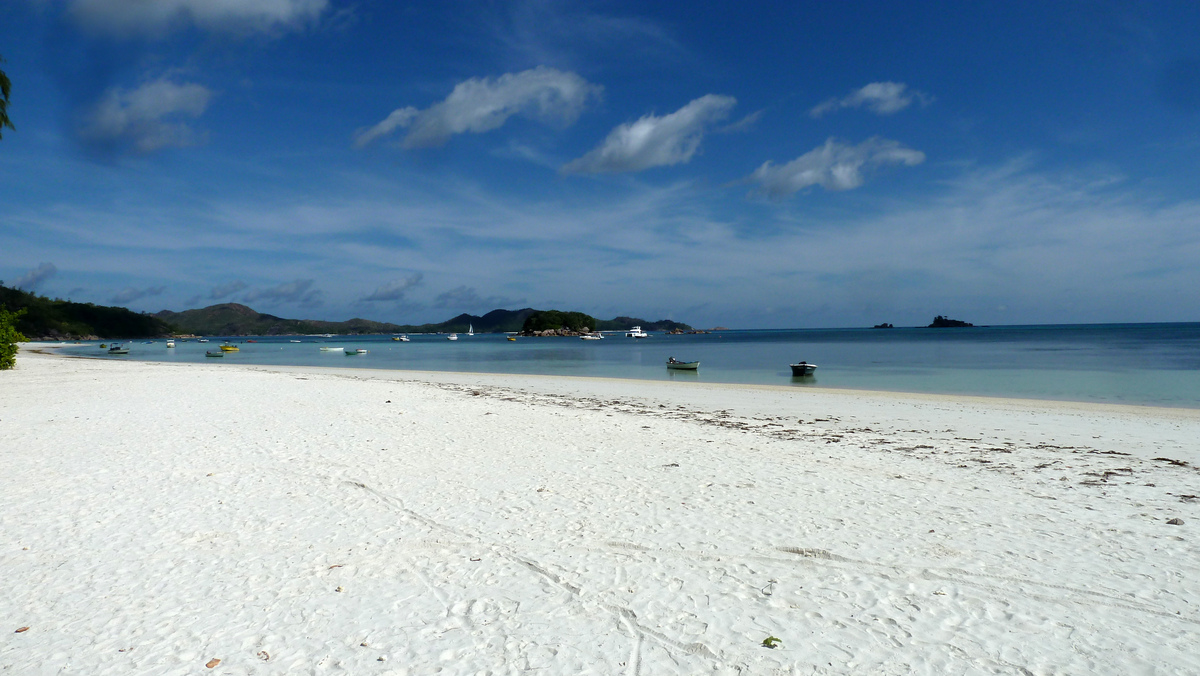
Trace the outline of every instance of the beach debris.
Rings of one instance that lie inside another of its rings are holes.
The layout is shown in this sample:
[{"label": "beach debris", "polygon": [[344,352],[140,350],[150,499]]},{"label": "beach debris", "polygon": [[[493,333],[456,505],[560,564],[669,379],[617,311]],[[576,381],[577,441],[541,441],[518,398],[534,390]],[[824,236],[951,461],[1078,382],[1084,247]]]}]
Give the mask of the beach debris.
[{"label": "beach debris", "polygon": [[1169,525],[1183,525],[1184,521],[1179,518],[1173,518],[1165,522]]},{"label": "beach debris", "polygon": [[773,636],[769,636],[763,640],[761,644],[762,646],[767,648],[774,649],[781,643],[781,639]]},{"label": "beach debris", "polygon": [[382,655],[377,658],[377,661],[382,662],[387,661],[387,659],[386,655]]},{"label": "beach debris", "polygon": [[208,662],[207,662],[205,666],[210,669],[214,668],[220,664],[221,660],[218,658],[213,658]]},{"label": "beach debris", "polygon": [[334,564],[329,566],[330,571],[332,569],[339,568],[344,566],[344,564]]},{"label": "beach debris", "polygon": [[775,579],[770,579],[766,585],[760,590],[764,595],[769,596],[773,595],[775,587],[778,581]]},{"label": "beach debris", "polygon": [[368,643],[364,641],[365,642],[361,642],[360,645],[362,647],[369,647]]},{"label": "beach debris", "polygon": [[17,628],[14,633],[23,633],[29,630],[31,628],[28,626],[22,626],[24,627]]},{"label": "beach debris", "polygon": [[257,653],[257,657],[264,661],[269,661],[270,657],[269,653],[264,650]]},{"label": "beach debris", "polygon": [[338,586],[337,588],[336,586],[335,592],[344,592],[344,588],[342,586]]},{"label": "beach debris", "polygon": [[1165,462],[1176,466],[1185,467],[1189,466],[1189,463],[1185,461],[1173,459],[1162,457],[1157,457],[1152,459],[1155,461]]}]

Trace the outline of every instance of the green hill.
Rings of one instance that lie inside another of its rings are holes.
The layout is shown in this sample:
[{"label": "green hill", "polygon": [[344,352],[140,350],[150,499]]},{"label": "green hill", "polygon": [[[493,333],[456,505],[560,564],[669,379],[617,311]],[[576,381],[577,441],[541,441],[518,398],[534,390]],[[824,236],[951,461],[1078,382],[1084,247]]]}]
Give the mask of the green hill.
[{"label": "green hill", "polygon": [[174,328],[158,317],[134,312],[125,308],[73,302],[41,296],[18,289],[0,286],[0,304],[12,312],[24,308],[27,313],[17,321],[17,330],[31,340],[62,340],[163,337],[173,333]]},{"label": "green hill", "polygon": [[359,334],[465,332],[471,327],[478,333],[519,331],[526,317],[537,312],[531,309],[515,310],[494,310],[482,316],[462,314],[444,322],[418,325],[400,325],[357,318],[340,322],[288,319],[258,312],[244,305],[233,303],[225,303],[204,308],[177,312],[163,310],[154,316],[179,328],[181,332],[199,335],[218,335],[223,336],[256,335],[320,334],[327,333],[347,335]]}]

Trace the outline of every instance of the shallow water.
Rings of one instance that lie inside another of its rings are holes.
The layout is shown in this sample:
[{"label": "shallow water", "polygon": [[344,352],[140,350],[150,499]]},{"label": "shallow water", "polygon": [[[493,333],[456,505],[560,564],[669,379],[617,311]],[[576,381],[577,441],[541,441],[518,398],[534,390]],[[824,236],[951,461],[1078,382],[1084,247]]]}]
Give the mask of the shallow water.
[{"label": "shallow water", "polygon": [[[636,340],[616,334],[596,342],[570,338],[520,338],[510,342],[502,334],[459,335],[459,341],[448,341],[444,335],[410,334],[411,343],[393,342],[390,335],[345,337],[302,336],[230,338],[241,350],[218,359],[205,357],[205,350],[216,350],[222,339],[214,336],[209,343],[179,342],[170,350],[163,341],[129,343],[130,355],[109,357],[93,343],[67,349],[68,353],[108,358],[177,362],[242,363],[447,371],[563,375],[725,383],[764,384],[1119,403],[1200,408],[1200,323],[1176,324],[1020,326],[951,329],[848,329],[731,331],[675,336],[659,334]],[[668,357],[702,361],[698,372],[667,371],[664,364]],[[788,364],[802,360],[820,365],[814,377],[792,378]],[[367,348],[370,353],[356,356],[318,350],[321,345]]]}]

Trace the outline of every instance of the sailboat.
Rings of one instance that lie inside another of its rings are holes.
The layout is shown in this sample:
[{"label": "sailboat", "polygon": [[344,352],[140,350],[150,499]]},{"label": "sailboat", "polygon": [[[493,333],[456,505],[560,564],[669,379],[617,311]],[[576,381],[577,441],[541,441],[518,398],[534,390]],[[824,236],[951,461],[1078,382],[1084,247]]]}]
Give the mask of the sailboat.
[{"label": "sailboat", "polygon": [[473,336],[475,335],[473,331],[473,324],[469,324],[469,329],[466,335],[469,336]]}]

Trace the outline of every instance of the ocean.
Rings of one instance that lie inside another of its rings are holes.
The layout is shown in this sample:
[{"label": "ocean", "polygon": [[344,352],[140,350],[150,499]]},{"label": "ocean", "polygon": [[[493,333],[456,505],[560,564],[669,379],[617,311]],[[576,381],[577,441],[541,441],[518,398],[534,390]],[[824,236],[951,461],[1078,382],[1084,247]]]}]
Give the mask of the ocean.
[{"label": "ocean", "polygon": [[[570,338],[519,338],[510,342],[501,334],[460,335],[456,342],[443,335],[410,334],[411,342],[394,342],[391,335],[335,336],[229,337],[241,349],[220,359],[206,358],[205,350],[215,350],[225,337],[213,336],[208,343],[176,341],[176,348],[166,349],[164,340],[127,342],[130,354],[110,357],[94,343],[65,349],[67,353],[105,358],[176,362],[237,363],[551,375],[857,389],[1200,408],[1200,323],[1170,324],[1039,325],[933,329],[917,328],[863,329],[737,330],[688,335],[651,334],[646,339],[633,339],[616,332],[596,342]],[[682,361],[700,360],[697,372],[668,371],[664,362],[672,356]],[[813,377],[794,378],[788,365],[802,360],[819,365]],[[368,349],[368,354],[355,356],[319,351],[320,345]]]}]

